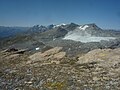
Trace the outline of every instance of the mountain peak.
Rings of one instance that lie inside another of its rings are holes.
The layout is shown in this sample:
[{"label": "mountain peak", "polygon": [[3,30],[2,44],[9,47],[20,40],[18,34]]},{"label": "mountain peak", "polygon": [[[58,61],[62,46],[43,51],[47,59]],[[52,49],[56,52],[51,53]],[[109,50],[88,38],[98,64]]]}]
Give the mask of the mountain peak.
[{"label": "mountain peak", "polygon": [[86,28],[90,27],[87,25],[83,25],[78,27],[80,30],[86,30]]},{"label": "mountain peak", "polygon": [[87,24],[88,26],[94,29],[102,29],[98,27],[95,23],[90,23],[92,24]]},{"label": "mountain peak", "polygon": [[78,24],[72,22],[68,25],[77,26],[78,26]]},{"label": "mountain peak", "polygon": [[56,28],[59,27],[67,25],[64,23],[60,23],[62,24],[55,24],[57,25],[53,24],[46,26],[50,29]]},{"label": "mountain peak", "polygon": [[87,24],[81,25],[78,27],[77,28],[81,30],[100,30],[102,29],[98,27],[95,23],[90,23],[92,24]]}]

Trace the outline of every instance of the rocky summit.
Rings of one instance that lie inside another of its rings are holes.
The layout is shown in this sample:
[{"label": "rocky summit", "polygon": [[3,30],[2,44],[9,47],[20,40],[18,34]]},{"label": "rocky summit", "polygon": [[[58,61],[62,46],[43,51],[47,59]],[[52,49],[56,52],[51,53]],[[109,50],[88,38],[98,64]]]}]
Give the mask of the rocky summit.
[{"label": "rocky summit", "polygon": [[1,51],[0,54],[0,86],[1,90],[29,90],[82,90],[86,89],[91,90],[119,90],[120,88],[120,48],[116,49],[96,49],[89,52],[80,56],[72,57],[73,58],[68,57],[64,51],[62,51],[62,47],[56,47],[43,52],[38,52],[34,54],[31,55],[30,53],[26,52],[22,54],[17,53],[17,51],[8,52],[6,51]]},{"label": "rocky summit", "polygon": [[[48,26],[36,25],[32,27],[26,28],[22,28],[21,33],[5,37],[0,38],[0,90],[120,90],[120,31],[110,30],[104,30],[100,28],[95,24],[90,24],[80,25],[73,23],[68,24],[62,24],[56,25],[52,24]],[[25,31],[22,29],[28,29]],[[5,29],[5,27],[1,27]]]}]

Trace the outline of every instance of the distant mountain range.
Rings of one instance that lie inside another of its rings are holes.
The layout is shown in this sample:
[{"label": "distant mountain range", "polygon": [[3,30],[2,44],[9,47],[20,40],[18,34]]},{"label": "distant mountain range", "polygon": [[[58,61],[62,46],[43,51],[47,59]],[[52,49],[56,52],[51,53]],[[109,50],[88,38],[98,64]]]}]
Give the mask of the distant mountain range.
[{"label": "distant mountain range", "polygon": [[38,47],[42,49],[41,50],[45,47],[53,47],[58,46],[65,47],[62,49],[66,50],[66,52],[70,53],[70,50],[73,54],[76,53],[80,50],[83,52],[86,52],[92,49],[101,48],[109,48],[107,47],[113,48],[120,47],[120,31],[112,30],[104,30],[99,27],[95,24],[94,23],[90,24],[80,25],[73,23],[69,23],[71,24],[62,24],[56,25],[52,24],[47,26],[37,25],[36,25],[32,27],[0,27],[0,48],[2,48],[13,47],[26,48],[30,50],[34,50]]},{"label": "distant mountain range", "polygon": [[1,27],[1,31],[0,36],[3,36],[0,39],[0,90],[120,90],[120,76],[120,31],[110,30],[104,30],[100,28],[95,24],[90,24],[80,25],[73,23],[68,24],[64,24],[56,25],[52,24],[48,26],[42,26],[36,25],[32,27],[27,28],[23,27]]},{"label": "distant mountain range", "polygon": [[[98,36],[116,36],[119,31],[118,32],[114,30],[106,30],[103,32],[104,31],[95,24],[94,23],[92,24],[79,25],[74,23],[66,24],[63,23],[63,24],[56,25],[52,24],[47,26],[40,25],[42,26],[36,25],[32,27],[8,27],[0,26],[0,38],[3,37],[1,38],[6,37],[13,36],[17,34],[24,33],[40,33],[51,30],[55,30],[61,28],[66,30],[70,33],[73,33],[68,31],[74,31],[79,32],[79,34],[83,35],[81,36],[86,35],[86,31],[87,33],[87,34]],[[108,33],[109,31],[109,35]]]},{"label": "distant mountain range", "polygon": [[19,33],[26,32],[26,30],[30,29],[27,27],[10,27],[0,26],[0,38],[8,37],[11,36],[15,35]]}]

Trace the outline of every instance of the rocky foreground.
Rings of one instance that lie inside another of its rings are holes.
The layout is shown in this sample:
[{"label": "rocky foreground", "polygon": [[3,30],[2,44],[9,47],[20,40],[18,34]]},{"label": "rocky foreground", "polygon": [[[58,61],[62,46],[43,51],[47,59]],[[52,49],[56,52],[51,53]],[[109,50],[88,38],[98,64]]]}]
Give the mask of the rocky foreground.
[{"label": "rocky foreground", "polygon": [[20,51],[16,50],[5,50],[0,52],[0,90],[120,90],[120,48],[114,49],[96,49],[89,52],[85,54],[81,54],[74,57],[68,57],[66,53],[67,52],[62,51],[62,47],[57,47],[53,48],[43,52],[39,52],[32,54],[29,52]]}]

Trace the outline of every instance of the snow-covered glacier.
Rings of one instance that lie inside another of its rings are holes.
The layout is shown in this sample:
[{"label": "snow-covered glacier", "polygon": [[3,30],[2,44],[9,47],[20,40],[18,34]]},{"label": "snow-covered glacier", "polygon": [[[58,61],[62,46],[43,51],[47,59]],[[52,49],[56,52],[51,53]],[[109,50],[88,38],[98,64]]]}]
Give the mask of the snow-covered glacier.
[{"label": "snow-covered glacier", "polygon": [[85,27],[80,27],[76,28],[76,30],[68,32],[68,35],[67,33],[63,39],[67,40],[71,40],[78,41],[85,43],[90,42],[100,42],[102,40],[108,41],[112,39],[117,39],[114,37],[104,37],[92,36],[91,34],[87,33],[88,32],[84,30],[89,27],[87,26],[83,26]]},{"label": "snow-covered glacier", "polygon": [[102,37],[88,36],[80,36],[72,34],[72,35],[65,36],[63,39],[70,40],[78,41],[86,43],[89,42],[100,42],[102,40],[110,41],[108,40],[113,39],[117,39],[114,37]]}]

